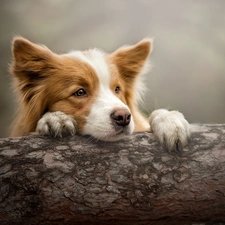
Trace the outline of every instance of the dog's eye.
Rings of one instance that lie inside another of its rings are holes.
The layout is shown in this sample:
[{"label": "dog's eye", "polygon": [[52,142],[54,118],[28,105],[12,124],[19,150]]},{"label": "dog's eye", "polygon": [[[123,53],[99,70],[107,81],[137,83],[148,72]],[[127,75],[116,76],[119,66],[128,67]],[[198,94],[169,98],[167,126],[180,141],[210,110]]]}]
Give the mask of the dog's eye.
[{"label": "dog's eye", "polygon": [[115,93],[119,93],[120,91],[120,87],[118,86],[116,86],[115,91]]},{"label": "dog's eye", "polygon": [[86,95],[86,91],[82,88],[78,90],[73,94],[76,96],[80,97],[81,96],[85,96]]}]

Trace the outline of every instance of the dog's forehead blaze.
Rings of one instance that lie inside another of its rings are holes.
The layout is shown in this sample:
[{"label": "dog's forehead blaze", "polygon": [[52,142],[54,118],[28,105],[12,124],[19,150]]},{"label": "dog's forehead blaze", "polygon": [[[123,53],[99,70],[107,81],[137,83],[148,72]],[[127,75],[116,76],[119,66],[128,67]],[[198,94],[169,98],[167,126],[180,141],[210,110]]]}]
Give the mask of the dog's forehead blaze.
[{"label": "dog's forehead blaze", "polygon": [[[100,87],[100,92],[101,90],[105,93],[106,90],[110,91],[111,89],[111,93],[112,93],[124,103],[127,105],[126,94],[126,85],[125,81],[122,77],[117,67],[113,62],[108,55],[97,49],[93,49],[88,51],[83,52],[83,56],[85,56],[88,63],[92,66],[95,71],[97,76],[98,76]],[[115,93],[115,89],[118,85],[122,90],[119,94]],[[110,95],[107,97],[111,98]],[[101,97],[101,92],[100,95]]]},{"label": "dog's forehead blaze", "polygon": [[106,88],[110,88],[111,75],[109,70],[109,66],[107,62],[106,61],[106,54],[101,51],[97,49],[91,49],[93,50],[83,51],[84,52],[79,51],[75,51],[70,53],[70,57],[73,57],[88,65],[94,72],[94,74],[99,83],[100,86]]},{"label": "dog's forehead blaze", "polygon": [[93,49],[88,51],[83,52],[83,53],[85,56],[87,61],[94,70],[95,71],[101,85],[108,86],[110,81],[110,76],[108,66],[106,62],[106,58],[104,53],[101,51],[97,49]]}]

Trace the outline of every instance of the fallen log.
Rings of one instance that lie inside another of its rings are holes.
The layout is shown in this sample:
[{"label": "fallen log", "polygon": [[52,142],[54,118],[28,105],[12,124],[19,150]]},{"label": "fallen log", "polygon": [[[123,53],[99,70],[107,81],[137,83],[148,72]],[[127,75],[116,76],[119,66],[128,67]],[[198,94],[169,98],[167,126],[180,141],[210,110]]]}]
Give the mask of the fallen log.
[{"label": "fallen log", "polygon": [[6,138],[0,139],[0,224],[44,225],[53,224],[67,225],[82,224],[116,224],[168,224],[225,224],[225,125],[194,125],[191,140],[187,147],[182,151],[169,152],[155,141],[154,135],[150,133],[137,133],[123,140],[116,142],[108,142],[96,141],[89,137],[74,136],[74,137],[57,138],[38,136],[31,136],[15,138]]}]

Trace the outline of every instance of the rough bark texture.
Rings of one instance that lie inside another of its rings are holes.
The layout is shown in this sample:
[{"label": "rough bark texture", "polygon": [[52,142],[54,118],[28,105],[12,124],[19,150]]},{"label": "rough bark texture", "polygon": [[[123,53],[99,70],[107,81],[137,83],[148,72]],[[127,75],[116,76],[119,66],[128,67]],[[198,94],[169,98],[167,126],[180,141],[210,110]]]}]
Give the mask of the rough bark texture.
[{"label": "rough bark texture", "polygon": [[25,225],[38,224],[69,224],[144,224],[218,224],[225,224],[225,125],[205,125],[196,127],[189,144],[183,151],[170,153],[156,142],[152,133],[138,133],[118,142],[112,143],[95,141],[90,138],[77,136],[60,139],[37,136],[0,139],[0,224],[21,224]]}]

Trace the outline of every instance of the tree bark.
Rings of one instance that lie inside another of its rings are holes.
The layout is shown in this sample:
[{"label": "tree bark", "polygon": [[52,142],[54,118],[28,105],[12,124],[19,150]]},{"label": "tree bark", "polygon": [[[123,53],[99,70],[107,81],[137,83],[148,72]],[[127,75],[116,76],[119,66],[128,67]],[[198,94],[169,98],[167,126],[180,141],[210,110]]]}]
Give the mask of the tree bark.
[{"label": "tree bark", "polygon": [[47,225],[52,224],[68,225],[81,224],[125,224],[188,224],[225,224],[225,125],[194,125],[191,139],[187,147],[182,151],[169,152],[155,141],[154,135],[150,133],[137,133],[123,140],[116,142],[104,142],[96,141],[89,137],[73,136],[75,137],[56,138],[33,136],[0,139],[0,224],[20,224],[24,225],[39,224]]}]

